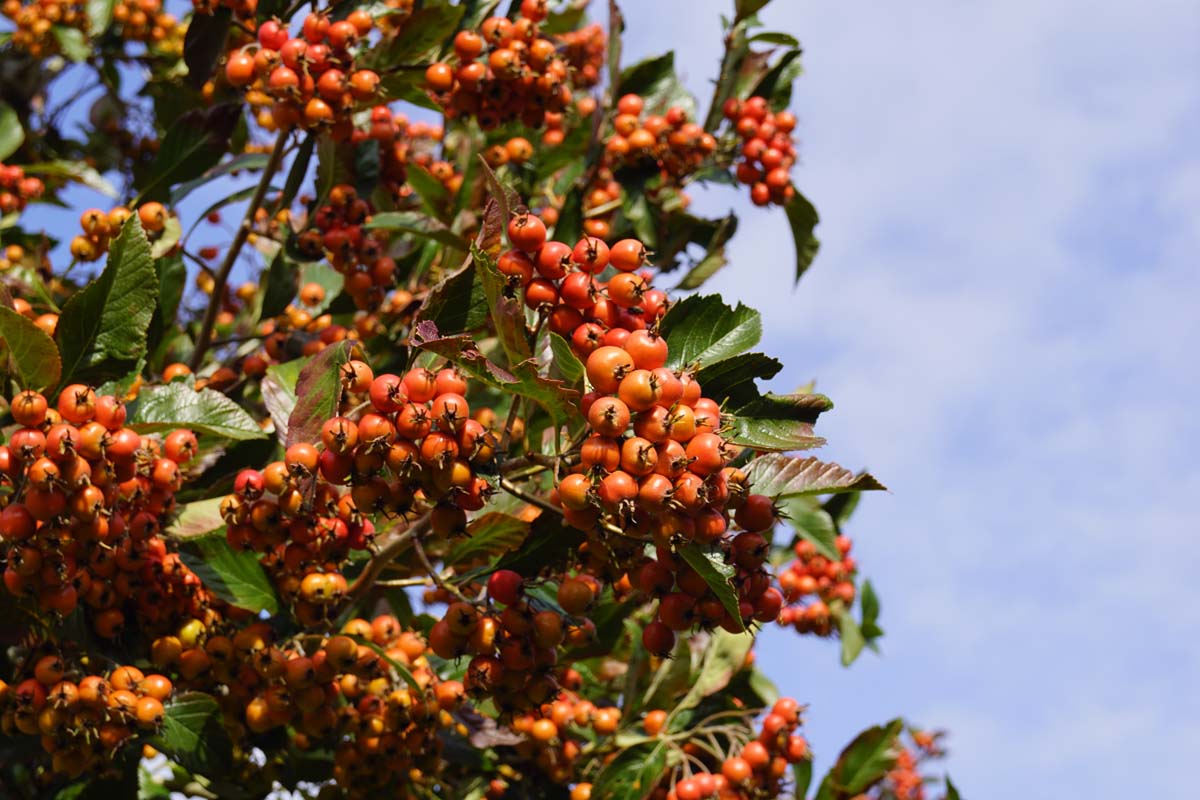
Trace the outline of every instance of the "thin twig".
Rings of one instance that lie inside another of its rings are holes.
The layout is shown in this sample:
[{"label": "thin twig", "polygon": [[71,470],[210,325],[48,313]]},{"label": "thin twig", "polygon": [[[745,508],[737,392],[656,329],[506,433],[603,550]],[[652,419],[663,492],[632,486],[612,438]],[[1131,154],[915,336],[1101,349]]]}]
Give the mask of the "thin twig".
[{"label": "thin twig", "polygon": [[443,580],[440,574],[433,566],[418,538],[414,538],[412,542],[416,555],[429,576],[438,588],[446,591],[461,601],[472,605],[475,601],[464,594],[456,587]]},{"label": "thin twig", "polygon": [[190,364],[193,371],[198,369],[211,343],[212,331],[221,306],[228,277],[252,229],[257,211],[261,207],[273,176],[280,166],[289,135],[289,129],[282,129],[279,134],[262,176],[223,262],[214,277],[214,284],[211,297],[205,313]]},{"label": "thin twig", "polygon": [[405,547],[411,541],[415,541],[417,535],[429,526],[431,517],[427,514],[417,520],[410,523],[402,530],[395,533],[392,537],[372,558],[347,591],[347,595],[351,602],[356,601],[372,587],[383,570]]},{"label": "thin twig", "polygon": [[522,490],[506,478],[500,478],[500,484],[501,488],[519,499],[543,509],[554,513],[563,514],[562,509],[546,500],[527,493]]}]

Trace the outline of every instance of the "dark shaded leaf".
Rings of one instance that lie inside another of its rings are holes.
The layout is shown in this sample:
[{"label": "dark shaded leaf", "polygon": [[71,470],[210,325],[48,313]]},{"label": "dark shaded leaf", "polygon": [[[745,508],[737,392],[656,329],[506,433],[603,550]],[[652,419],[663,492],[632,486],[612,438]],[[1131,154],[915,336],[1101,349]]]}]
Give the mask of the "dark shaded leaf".
[{"label": "dark shaded leaf", "polygon": [[530,524],[530,532],[521,548],[506,555],[497,562],[496,569],[510,569],[526,576],[535,576],[545,569],[556,569],[575,558],[579,547],[585,540],[584,534],[577,529],[564,525],[560,516],[556,514],[543,513]]},{"label": "dark shaded leaf", "polygon": [[321,429],[326,420],[337,415],[343,389],[341,369],[350,359],[354,343],[343,341],[326,347],[315,356],[302,368],[297,379],[295,391],[297,402],[288,420],[286,442],[288,446],[300,442],[319,442]]},{"label": "dark shaded leaf", "polygon": [[419,212],[411,211],[377,213],[363,227],[367,229],[379,229],[407,234],[439,242],[465,252],[469,251],[469,243],[462,237],[452,231],[439,221]]},{"label": "dark shaded leaf", "polygon": [[259,320],[276,316],[283,312],[297,294],[297,271],[294,264],[285,256],[284,250],[280,249],[272,260],[268,270],[264,271],[260,281],[260,295],[262,299],[262,305],[258,316]]},{"label": "dark shaded leaf", "polygon": [[885,632],[878,624],[880,609],[880,602],[871,582],[867,579],[862,586],[860,594],[860,599],[862,614],[862,620],[860,625],[864,638],[870,643],[882,636]]},{"label": "dark shaded leaf", "polygon": [[784,497],[827,494],[850,491],[881,490],[887,489],[868,473],[857,474],[834,463],[823,462],[814,457],[799,458],[778,454],[767,454],[752,460],[746,470],[748,479],[755,492],[773,497]]},{"label": "dark shaded leaf", "polygon": [[148,328],[156,306],[158,283],[148,241],[136,214],[133,214],[111,245],[105,268],[98,277],[70,298],[63,307],[56,332],[56,339],[62,359],[64,381],[75,379],[96,383],[128,373],[145,353]]},{"label": "dark shaded leaf", "polygon": [[211,78],[218,59],[226,53],[225,45],[231,25],[231,8],[219,5],[212,14],[194,14],[187,28],[183,49],[184,61],[188,68],[187,81],[191,86],[198,89]]},{"label": "dark shaded leaf", "polygon": [[882,780],[895,763],[897,738],[903,727],[903,720],[895,719],[885,725],[872,727],[859,734],[842,752],[827,776],[837,797],[850,797],[863,793]]},{"label": "dark shaded leaf", "polygon": [[839,601],[835,601],[830,605],[830,610],[837,624],[841,645],[841,662],[843,666],[849,666],[857,659],[865,645],[864,636],[859,626],[848,609]]},{"label": "dark shaded leaf", "polygon": [[312,158],[316,148],[317,136],[316,132],[310,132],[305,138],[294,158],[280,196],[275,202],[274,207],[278,209],[285,209],[290,207],[308,174]]},{"label": "dark shaded leaf", "polygon": [[448,222],[447,218],[449,194],[444,185],[424,168],[416,164],[410,164],[406,176],[406,180],[414,189],[422,206],[429,215],[444,223]]},{"label": "dark shaded leaf", "polygon": [[465,10],[465,6],[440,3],[428,4],[414,12],[398,35],[386,38],[361,57],[362,67],[383,71],[401,66],[425,66],[438,58],[442,51],[444,42],[457,30]]},{"label": "dark shaded leaf", "polygon": [[163,722],[157,733],[149,739],[156,749],[191,772],[212,776],[224,774],[232,762],[232,749],[229,737],[222,723],[221,711],[216,701],[209,695],[198,692],[186,692],[176,696],[165,705]]},{"label": "dark shaded leaf", "polygon": [[482,282],[478,277],[474,260],[469,260],[462,268],[449,275],[432,288],[416,314],[416,320],[433,322],[439,331],[444,331],[447,335],[473,331],[486,325],[489,315],[487,295]]},{"label": "dark shaded leaf", "polygon": [[273,614],[278,611],[278,602],[271,582],[259,562],[257,554],[251,551],[236,551],[228,544],[223,526],[209,534],[191,537],[181,541],[179,553],[182,560],[203,582],[205,586],[228,603],[257,613],[263,611]]},{"label": "dark shaded leaf", "polygon": [[801,193],[797,192],[784,208],[792,231],[795,246],[796,258],[796,271],[795,280],[798,281],[811,265],[819,249],[819,241],[813,234],[819,219],[816,209]]},{"label": "dark shaded leaf", "polygon": [[198,391],[182,382],[173,382],[163,386],[145,388],[140,392],[136,409],[130,420],[130,427],[139,432],[169,431],[179,427],[227,439],[238,440],[266,438],[265,434],[252,417],[236,402],[218,391],[207,388]]},{"label": "dark shaded leaf", "polygon": [[[197,188],[205,186],[218,177],[244,172],[261,170],[265,168],[269,160],[269,155],[261,153],[241,153],[206,170],[203,174],[196,178],[180,184],[171,191],[171,204],[176,205]],[[233,198],[243,193],[238,192],[212,206],[209,210],[237,201]],[[199,216],[202,220],[209,212]]]},{"label": "dark shaded leaf", "polygon": [[832,519],[815,501],[813,497],[792,497],[781,502],[781,514],[795,531],[798,538],[811,542],[823,556],[835,561],[840,561],[842,556],[836,545],[837,532]]},{"label": "dark shaded leaf", "polygon": [[496,512],[488,512],[472,520],[467,528],[468,537],[455,545],[444,559],[446,564],[457,564],[468,563],[481,558],[499,556],[518,549],[529,533],[530,523],[507,514]]},{"label": "dark shaded leaf", "polygon": [[657,785],[667,767],[667,748],[660,742],[642,742],[619,752],[613,760],[606,764],[593,781],[591,797],[597,800],[639,800],[648,796]]},{"label": "dark shaded leaf", "polygon": [[679,554],[702,578],[732,618],[738,622],[740,629],[744,630],[740,614],[738,597],[731,581],[736,572],[736,567],[732,564],[727,563],[720,548],[704,547],[694,542],[689,542],[679,549]]},{"label": "dark shaded leaf", "polygon": [[740,21],[756,13],[768,4],[771,0],[735,0],[735,5],[736,19]]},{"label": "dark shaded leaf", "polygon": [[770,379],[782,369],[782,364],[777,360],[760,353],[749,353],[737,358],[727,359],[702,368],[697,372],[695,378],[704,387],[705,396],[713,399],[719,404],[729,400],[730,407],[736,408],[751,402],[760,396],[754,381],[758,379]]},{"label": "dark shaded leaf", "polygon": [[19,118],[15,110],[5,102],[0,101],[0,161],[5,160],[19,149],[25,138],[25,134]]},{"label": "dark shaded leaf", "polygon": [[761,96],[768,100],[772,109],[776,111],[786,109],[790,103],[793,83],[803,71],[800,56],[802,51],[797,47],[784,52],[776,63],[763,76],[750,92],[748,96]]},{"label": "dark shaded leaf", "polygon": [[632,93],[640,95],[645,102],[645,114],[661,114],[674,105],[683,108],[691,117],[695,117],[696,107],[695,100],[679,80],[675,71],[674,52],[668,52],[663,55],[646,59],[623,70],[619,80],[616,96]]},{"label": "dark shaded leaf", "polygon": [[719,295],[687,297],[672,306],[661,322],[660,332],[667,340],[669,348],[668,366],[678,368],[697,363],[706,366],[739,355],[760,341],[762,333],[761,318],[758,312],[739,303],[735,309],[727,307]]},{"label": "dark shaded leaf", "polygon": [[783,451],[815,448],[823,445],[826,440],[813,434],[813,426],[819,414],[831,408],[832,404],[825,396],[808,393],[781,395],[768,393],[737,406],[730,414],[729,428],[726,437],[731,442],[761,450]]},{"label": "dark shaded leaf", "polygon": [[945,775],[945,786],[946,792],[944,800],[961,800],[959,791],[948,775]]},{"label": "dark shaded leaf", "polygon": [[40,390],[57,385],[62,375],[62,360],[54,340],[31,320],[8,307],[0,306],[0,339],[6,347],[6,359],[18,384],[23,389]]},{"label": "dark shaded leaf", "polygon": [[792,764],[792,769],[794,785],[794,795],[799,800],[803,800],[806,796],[812,781],[813,773],[813,763],[811,758],[805,758]]},{"label": "dark shaded leaf", "polygon": [[185,112],[168,130],[153,161],[138,177],[136,184],[141,191],[140,200],[167,200],[172,186],[197,178],[218,163],[229,147],[230,138],[242,114],[241,106],[236,104],[222,104],[208,108]]}]

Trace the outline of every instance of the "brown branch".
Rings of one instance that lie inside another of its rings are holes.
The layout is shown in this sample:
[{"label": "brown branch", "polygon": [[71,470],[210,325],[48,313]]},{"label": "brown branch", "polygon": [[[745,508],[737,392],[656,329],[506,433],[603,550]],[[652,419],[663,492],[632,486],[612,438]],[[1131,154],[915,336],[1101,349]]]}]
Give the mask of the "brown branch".
[{"label": "brown branch", "polygon": [[374,556],[348,589],[347,596],[351,602],[356,601],[372,587],[386,566],[398,556],[410,542],[415,542],[418,535],[430,526],[430,514],[426,515],[410,523],[402,530],[396,531]]},{"label": "brown branch", "polygon": [[212,294],[203,319],[190,363],[193,372],[197,370],[211,344],[212,333],[222,302],[229,275],[252,229],[257,211],[262,205],[274,174],[280,167],[290,130],[284,128],[279,134],[262,176],[223,262],[215,274]]}]

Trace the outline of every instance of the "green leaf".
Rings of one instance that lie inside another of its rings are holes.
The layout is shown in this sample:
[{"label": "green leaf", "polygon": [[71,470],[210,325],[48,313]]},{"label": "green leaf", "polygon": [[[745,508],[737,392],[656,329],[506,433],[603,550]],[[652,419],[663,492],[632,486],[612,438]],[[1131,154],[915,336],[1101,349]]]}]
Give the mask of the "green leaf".
[{"label": "green leaf", "polygon": [[445,223],[447,218],[449,194],[444,185],[424,168],[416,164],[410,164],[407,170],[406,181],[412,186],[421,202],[422,206],[429,215]]},{"label": "green leaf", "polygon": [[796,47],[785,52],[780,58],[751,90],[749,96],[761,96],[768,100],[772,109],[776,111],[786,109],[790,103],[793,83],[799,77],[803,70],[800,60],[801,50]]},{"label": "green leaf", "polygon": [[77,28],[60,25],[54,25],[51,30],[54,37],[57,41],[62,55],[70,61],[77,63],[86,61],[91,53],[87,38],[83,32]]},{"label": "green leaf", "polygon": [[737,217],[731,214],[721,220],[712,238],[708,244],[705,256],[694,265],[675,288],[679,290],[690,290],[699,288],[720,269],[727,263],[725,252],[725,245],[737,230]]},{"label": "green leaf", "polygon": [[324,299],[314,306],[305,306],[304,308],[315,315],[325,311],[343,290],[345,277],[326,262],[322,261],[315,262],[302,262],[294,266],[298,271],[299,282],[301,286],[311,283],[318,283],[325,291]]},{"label": "green leaf", "polygon": [[465,372],[494,388],[533,400],[549,414],[556,429],[567,423],[582,420],[578,405],[579,392],[566,387],[564,382],[539,375],[537,362],[532,359],[517,364],[506,370],[488,360],[469,337],[461,335],[442,337],[432,320],[422,320],[413,329],[410,340],[415,347],[437,354],[459,365]]},{"label": "green leaf", "polygon": [[862,732],[843,750],[834,766],[825,777],[839,797],[851,797],[862,793],[881,781],[894,766],[896,758],[896,741],[903,727],[903,720],[895,719],[885,725],[872,727]]},{"label": "green leaf", "polygon": [[206,694],[198,692],[186,692],[176,696],[165,705],[163,722],[156,735],[150,738],[151,744],[169,758],[193,773],[219,776],[229,769],[232,759],[232,749],[229,737],[222,723],[222,714],[216,700]]},{"label": "green leaf", "polygon": [[851,491],[886,490],[874,477],[867,473],[856,474],[834,463],[822,462],[814,457],[799,458],[776,454],[767,454],[752,460],[746,469],[748,481],[754,492],[774,497],[785,497],[828,494]]},{"label": "green leaf", "polygon": [[138,791],[137,800],[170,800],[171,791],[143,767],[139,766],[138,771]]},{"label": "green leaf", "polygon": [[532,357],[526,326],[524,301],[520,297],[508,291],[508,283],[489,257],[477,251],[474,257],[477,274],[483,286],[491,311],[491,320],[502,348],[510,364],[519,363]]},{"label": "green leaf", "polygon": [[187,81],[191,86],[198,89],[211,77],[218,60],[227,51],[225,46],[231,24],[231,9],[225,6],[218,6],[212,14],[194,14],[187,28],[183,50],[184,62],[188,68]]},{"label": "green leaf", "polygon": [[553,365],[569,385],[577,385],[585,373],[585,366],[576,355],[568,342],[561,336],[554,332],[549,332],[550,347],[553,354]]},{"label": "green leaf", "polygon": [[831,605],[831,612],[837,622],[839,634],[841,641],[841,662],[843,666],[849,666],[857,659],[865,645],[864,635],[848,609],[839,601],[834,601]]},{"label": "green leaf", "polygon": [[272,260],[270,265],[260,279],[259,296],[263,299],[258,317],[259,321],[281,314],[297,293],[297,271],[294,264],[286,256],[282,247]]},{"label": "green leaf", "polygon": [[702,368],[696,372],[695,378],[704,388],[705,396],[713,399],[719,404],[727,402],[729,406],[735,408],[748,404],[760,397],[759,392],[755,384],[755,379],[771,379],[782,369],[782,365],[778,360],[759,353],[747,353],[738,358],[727,359]]},{"label": "green leaf", "polygon": [[298,376],[295,393],[298,400],[288,420],[286,441],[289,446],[298,442],[310,442],[319,441],[321,428],[325,421],[337,414],[342,394],[342,381],[341,368],[350,360],[353,344],[348,341],[342,341],[324,348],[304,366]]},{"label": "green leaf", "polygon": [[157,302],[158,280],[153,263],[150,246],[136,214],[127,221],[118,237],[112,242],[105,268],[98,277],[70,298],[63,307],[56,332],[56,340],[62,357],[64,381],[75,379],[95,383],[128,373],[145,353],[148,329]]},{"label": "green leaf", "polygon": [[301,371],[312,358],[300,358],[269,366],[262,382],[262,392],[264,403],[274,423],[277,437],[281,442],[286,442],[288,421],[295,408],[297,400],[296,387]]},{"label": "green leaf", "polygon": [[137,407],[129,426],[140,432],[168,431],[177,428],[185,428],[231,440],[261,439],[267,436],[252,417],[236,402],[218,391],[207,388],[198,391],[184,383],[172,383],[162,386],[144,388],[139,395]]},{"label": "green leaf", "polygon": [[678,550],[680,555],[702,578],[732,618],[738,622],[740,629],[744,630],[741,617],[738,598],[731,581],[736,572],[736,567],[726,562],[722,550],[717,547],[703,547],[695,542],[688,542]]},{"label": "green leaf", "polygon": [[679,80],[675,71],[674,52],[668,52],[663,55],[646,59],[623,70],[618,84],[617,97],[630,93],[639,94],[643,99],[646,114],[663,114],[669,107],[678,106],[685,110],[690,117],[695,117],[696,101]]},{"label": "green leaf", "polygon": [[625,27],[624,17],[618,5],[616,0],[609,0],[608,7],[609,26],[608,31],[607,76],[609,86],[619,86],[620,78],[620,64],[623,48],[622,44]]},{"label": "green leaf", "polygon": [[432,288],[416,314],[416,320],[433,322],[439,330],[449,334],[457,334],[475,330],[485,325],[489,317],[487,295],[482,282],[478,277],[474,260],[468,260],[464,267],[449,275]]},{"label": "green leaf", "polygon": [[768,4],[771,0],[735,0],[735,7],[736,19],[740,21],[756,13]]},{"label": "green leaf", "polygon": [[180,546],[180,558],[203,581],[204,585],[222,599],[238,607],[258,613],[264,610],[272,614],[278,611],[278,602],[271,582],[259,562],[257,554],[251,551],[236,551],[227,542],[224,526],[211,533],[182,540]]},{"label": "green leaf", "polygon": [[496,569],[510,569],[526,576],[536,576],[544,570],[558,568],[577,557],[579,547],[585,540],[584,534],[576,528],[566,526],[558,514],[542,513],[530,524],[530,532],[524,543],[519,549],[510,552],[496,562]]},{"label": "green leaf", "polygon": [[817,211],[810,201],[797,191],[784,208],[792,231],[795,246],[796,258],[796,271],[795,280],[798,281],[811,265],[819,249],[819,241],[814,234],[814,230],[819,221]]},{"label": "green leaf", "polygon": [[164,228],[159,237],[152,243],[151,252],[152,258],[159,259],[167,255],[178,243],[182,235],[182,226],[177,216],[169,216],[165,223]]},{"label": "green leaf", "polygon": [[276,210],[289,208],[294,200],[307,175],[316,146],[317,136],[316,132],[310,132],[305,138],[294,158],[282,191],[280,195],[276,200],[274,206]]},{"label": "green leaf", "polygon": [[116,0],[87,0],[85,8],[89,23],[89,33],[94,37],[103,33],[109,26]]},{"label": "green leaf", "polygon": [[427,4],[406,20],[402,31],[396,36],[385,39],[361,57],[362,67],[380,71],[399,67],[426,66],[441,54],[444,42],[457,30],[465,10],[464,6],[441,3]]},{"label": "green leaf", "polygon": [[0,101],[0,161],[4,160],[17,151],[24,141],[25,133],[16,111],[7,103]]},{"label": "green leaf", "polygon": [[63,178],[77,182],[111,198],[116,198],[118,194],[116,188],[93,167],[82,161],[59,160],[23,166],[25,173],[31,175],[42,175]]},{"label": "green leaf", "polygon": [[945,786],[946,792],[944,800],[961,800],[959,791],[952,781],[949,775],[945,775]]},{"label": "green leaf", "polygon": [[223,528],[225,524],[220,510],[223,498],[216,497],[182,505],[174,520],[165,529],[165,533],[171,538],[180,540],[206,536]]},{"label": "green leaf", "polygon": [[832,403],[823,395],[808,393],[776,395],[769,392],[734,408],[729,415],[729,429],[725,436],[730,442],[760,450],[780,451],[809,449],[822,446],[826,441],[813,433],[813,425],[820,413],[832,408]]},{"label": "green leaf", "polygon": [[862,586],[860,594],[860,600],[862,613],[861,630],[864,637],[869,644],[884,634],[883,629],[877,624],[880,611],[880,603],[871,581],[865,580]]},{"label": "green leaf", "polygon": [[529,534],[531,524],[514,516],[497,512],[488,512],[472,520],[467,528],[469,537],[455,545],[444,559],[445,563],[450,565],[468,563],[485,557],[500,556],[519,548]]},{"label": "green leaf", "polygon": [[794,797],[798,800],[803,800],[806,796],[812,781],[813,773],[813,763],[811,758],[805,758],[792,764],[792,768],[794,785]]},{"label": "green leaf", "polygon": [[31,320],[6,306],[0,306],[0,338],[6,346],[6,357],[20,388],[40,390],[58,385],[62,372],[62,360],[54,340]]},{"label": "green leaf", "polygon": [[141,192],[139,200],[166,200],[171,186],[198,178],[219,162],[229,147],[229,140],[242,114],[241,106],[236,104],[221,104],[210,108],[193,110],[182,115],[168,130],[154,159],[147,169],[141,172],[136,183]]},{"label": "green leaf", "polygon": [[378,229],[397,232],[439,242],[463,251],[467,253],[470,245],[465,239],[452,231],[439,221],[419,212],[411,211],[377,213],[363,227],[367,229]]},{"label": "green leaf", "polygon": [[749,39],[751,42],[772,44],[792,48],[798,48],[800,43],[795,37],[783,32],[764,32],[755,35]]},{"label": "green leaf", "polygon": [[[263,170],[269,162],[269,155],[261,153],[242,153],[230,159],[219,163],[203,172],[199,177],[180,184],[170,192],[171,205],[177,205],[195,189],[208,185],[216,178],[237,173]],[[198,218],[203,219],[213,210],[229,203],[237,201],[233,199],[243,193],[239,191],[212,206]],[[257,187],[249,187],[252,191]]]},{"label": "green leaf", "polygon": [[836,526],[840,529],[850,518],[857,507],[861,498],[861,493],[846,493],[839,495],[834,495],[826,500],[823,507],[831,516]]},{"label": "green leaf", "polygon": [[[160,355],[159,346],[167,337],[167,331],[178,330],[176,320],[187,277],[186,268],[180,255],[175,257],[155,259],[154,265],[158,281],[158,299],[148,334],[148,350],[156,356]],[[157,362],[151,365],[157,368]]]},{"label": "green leaf", "polygon": [[731,633],[719,628],[712,632],[699,669],[692,682],[691,689],[670,714],[670,719],[675,720],[682,711],[695,707],[705,698],[725,688],[736,674],[745,667],[746,657],[754,643],[754,636],[749,633]]},{"label": "green leaf", "polygon": [[593,780],[591,796],[595,800],[639,800],[648,796],[657,785],[667,767],[667,748],[660,742],[642,742],[620,751],[613,760],[606,764]]},{"label": "green leaf", "polygon": [[841,561],[842,555],[836,545],[837,532],[832,519],[815,501],[813,497],[793,497],[782,501],[781,513],[796,533],[799,538],[811,542],[823,556],[835,561]]},{"label": "green leaf", "polygon": [[758,312],[741,304],[732,309],[725,305],[719,295],[687,297],[672,306],[661,322],[659,331],[667,339],[669,350],[668,367],[678,368],[697,363],[706,366],[741,354],[760,341],[762,333],[761,318]]}]

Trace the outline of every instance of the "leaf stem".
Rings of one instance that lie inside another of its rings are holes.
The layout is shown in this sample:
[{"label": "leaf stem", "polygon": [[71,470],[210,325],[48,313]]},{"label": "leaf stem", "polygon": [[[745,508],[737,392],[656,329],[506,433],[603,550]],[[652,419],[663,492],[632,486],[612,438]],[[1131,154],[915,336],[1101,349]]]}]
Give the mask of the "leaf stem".
[{"label": "leaf stem", "polygon": [[262,176],[232,243],[214,277],[214,287],[201,326],[190,363],[193,372],[198,369],[211,343],[212,332],[219,312],[230,272],[252,229],[257,211],[262,205],[274,174],[279,169],[290,133],[290,129],[282,129],[279,134]]}]

